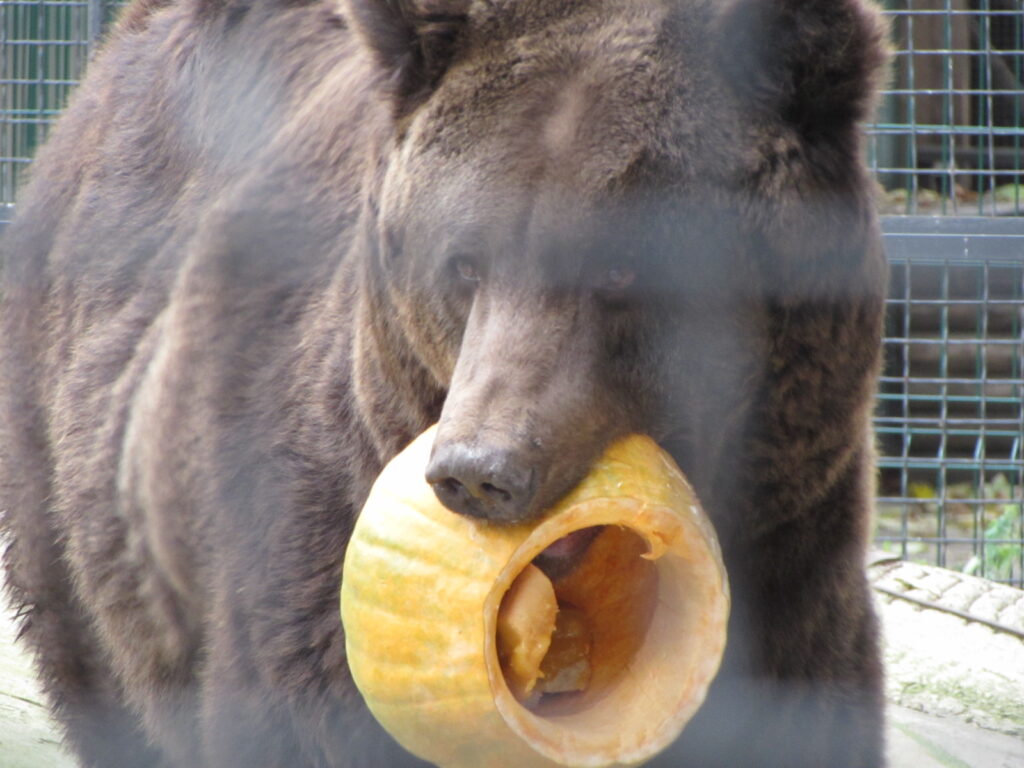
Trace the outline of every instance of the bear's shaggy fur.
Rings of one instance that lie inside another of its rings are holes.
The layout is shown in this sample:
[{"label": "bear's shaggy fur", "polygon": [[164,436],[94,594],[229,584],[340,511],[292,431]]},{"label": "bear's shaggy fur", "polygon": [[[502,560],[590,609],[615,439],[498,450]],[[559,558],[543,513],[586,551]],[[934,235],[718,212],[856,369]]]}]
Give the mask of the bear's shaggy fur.
[{"label": "bear's shaggy fur", "polygon": [[631,431],[648,432],[674,455],[702,497],[721,538],[735,601],[727,659],[707,703],[661,764],[838,768],[882,765],[880,674],[875,625],[862,566],[872,500],[871,404],[886,276],[857,124],[868,115],[885,57],[885,30],[865,0],[277,0],[137,0],[122,17],[36,164],[4,243],[0,325],[0,488],[8,587],[54,709],[84,767],[381,766],[415,763],[387,739],[366,712],[347,669],[338,606],[340,566],[354,518],[382,464],[432,422],[441,421],[430,472],[454,509],[502,522],[530,518],[575,482],[610,438]]}]

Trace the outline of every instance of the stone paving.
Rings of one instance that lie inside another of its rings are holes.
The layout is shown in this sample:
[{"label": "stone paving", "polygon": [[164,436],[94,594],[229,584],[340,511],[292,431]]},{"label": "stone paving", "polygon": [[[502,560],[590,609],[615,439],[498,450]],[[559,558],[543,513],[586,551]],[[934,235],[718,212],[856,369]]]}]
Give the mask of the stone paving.
[{"label": "stone paving", "polygon": [[868,566],[883,627],[889,708],[888,743],[891,768],[1024,768],[1024,591],[940,568],[894,561],[880,555]]}]

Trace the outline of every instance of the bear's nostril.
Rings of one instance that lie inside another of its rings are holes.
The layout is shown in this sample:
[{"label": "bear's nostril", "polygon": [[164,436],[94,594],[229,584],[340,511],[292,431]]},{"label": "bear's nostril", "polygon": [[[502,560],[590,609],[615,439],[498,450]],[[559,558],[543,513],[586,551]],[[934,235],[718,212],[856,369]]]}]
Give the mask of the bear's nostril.
[{"label": "bear's nostril", "polygon": [[434,485],[440,485],[445,492],[454,496],[465,491],[463,484],[454,478],[449,477]]},{"label": "bear's nostril", "polygon": [[453,443],[436,447],[426,472],[426,478],[443,504],[456,513],[501,522],[518,522],[529,516],[536,488],[535,472],[530,468],[519,463],[517,455],[511,452]]},{"label": "bear's nostril", "polygon": [[488,482],[481,483],[481,490],[487,495],[493,498],[497,501],[504,502],[508,502],[513,498],[511,493]]}]

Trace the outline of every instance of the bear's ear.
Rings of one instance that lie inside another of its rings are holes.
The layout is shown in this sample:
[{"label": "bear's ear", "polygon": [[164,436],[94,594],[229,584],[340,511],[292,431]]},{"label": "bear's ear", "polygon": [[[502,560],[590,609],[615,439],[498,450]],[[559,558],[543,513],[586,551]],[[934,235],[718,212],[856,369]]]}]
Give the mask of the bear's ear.
[{"label": "bear's ear", "polygon": [[720,64],[738,92],[758,107],[771,110],[809,139],[826,137],[871,117],[878,91],[884,83],[889,56],[888,27],[872,0],[734,0],[722,19],[717,47]]},{"label": "bear's ear", "polygon": [[467,0],[346,0],[343,10],[354,31],[380,67],[392,88],[397,113],[405,111],[410,103],[429,92],[441,78],[451,61],[459,35],[466,23]]}]

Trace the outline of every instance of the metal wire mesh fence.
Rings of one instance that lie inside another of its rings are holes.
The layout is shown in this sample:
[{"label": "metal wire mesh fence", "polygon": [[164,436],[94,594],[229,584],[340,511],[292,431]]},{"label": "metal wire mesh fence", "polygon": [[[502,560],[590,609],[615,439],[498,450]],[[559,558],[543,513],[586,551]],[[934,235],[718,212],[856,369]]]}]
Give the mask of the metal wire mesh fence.
[{"label": "metal wire mesh fence", "polygon": [[1018,220],[979,219],[935,220],[923,228],[918,220],[887,220],[887,249],[893,268],[885,344],[886,364],[881,381],[876,423],[880,449],[880,489],[877,539],[885,548],[901,555],[1024,586],[1024,293],[1024,229]]},{"label": "metal wire mesh fence", "polygon": [[[1024,188],[1024,0],[885,0],[896,52],[893,73],[877,122],[870,125],[867,160],[879,179],[882,213],[901,215],[886,219],[887,243],[893,270],[886,342],[886,365],[880,388],[876,424],[880,446],[879,544],[902,556],[956,568],[1024,586],[1024,249],[1024,217]],[[18,184],[32,152],[65,102],[104,26],[122,3],[118,0],[0,0],[0,227],[10,216]]]},{"label": "metal wire mesh fence", "polygon": [[1022,141],[1024,122],[1024,17],[1022,0],[886,0],[885,5],[892,27],[896,55],[891,84],[882,105],[878,122],[870,128],[869,160],[885,189],[883,209],[895,214],[1024,214],[1022,187]]},{"label": "metal wire mesh fence", "polygon": [[85,2],[34,2],[13,0],[0,5],[0,48],[3,71],[0,88],[0,202],[8,209],[13,202],[19,177],[33,150],[44,138],[47,127],[60,110],[84,63],[87,51],[87,7]]}]

